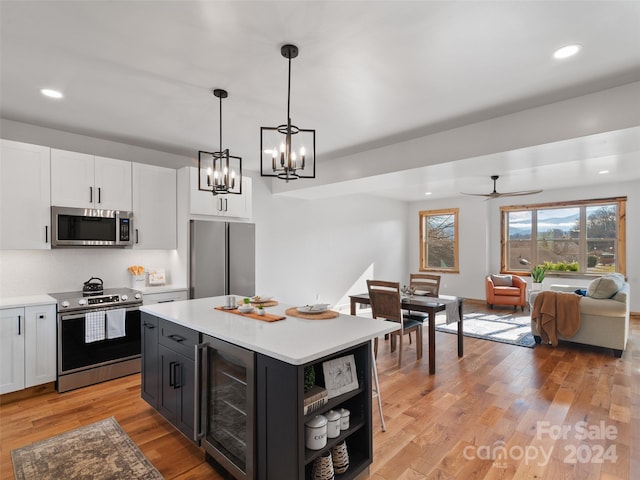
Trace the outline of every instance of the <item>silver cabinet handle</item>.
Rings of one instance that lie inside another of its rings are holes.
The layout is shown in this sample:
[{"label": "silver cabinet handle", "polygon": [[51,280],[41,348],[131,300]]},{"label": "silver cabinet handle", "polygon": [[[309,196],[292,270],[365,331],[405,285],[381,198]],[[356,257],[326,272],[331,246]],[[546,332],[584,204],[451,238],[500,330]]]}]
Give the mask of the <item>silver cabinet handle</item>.
[{"label": "silver cabinet handle", "polygon": [[[207,415],[201,415],[201,405],[205,405],[206,409],[206,402],[201,402],[201,395],[205,396],[206,394],[205,388],[201,388],[201,384],[206,385],[208,375],[207,346],[206,342],[195,345],[194,391],[194,441],[199,443],[199,440],[205,436],[204,431],[204,421],[207,417]],[[203,372],[205,381],[201,383],[201,371]],[[199,354],[202,350],[202,355]]]}]

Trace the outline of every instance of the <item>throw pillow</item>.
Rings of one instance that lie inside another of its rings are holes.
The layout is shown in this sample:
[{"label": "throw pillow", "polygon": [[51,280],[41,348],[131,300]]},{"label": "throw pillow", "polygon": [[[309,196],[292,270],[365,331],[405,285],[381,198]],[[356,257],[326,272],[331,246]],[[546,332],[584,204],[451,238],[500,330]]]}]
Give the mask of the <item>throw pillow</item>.
[{"label": "throw pillow", "polygon": [[494,286],[506,286],[510,287],[513,286],[513,280],[511,275],[491,275],[491,278],[493,282]]},{"label": "throw pillow", "polygon": [[588,287],[586,296],[597,299],[605,299],[612,298],[623,286],[624,280],[618,275],[612,274],[614,275],[606,275],[596,279],[591,282]]}]

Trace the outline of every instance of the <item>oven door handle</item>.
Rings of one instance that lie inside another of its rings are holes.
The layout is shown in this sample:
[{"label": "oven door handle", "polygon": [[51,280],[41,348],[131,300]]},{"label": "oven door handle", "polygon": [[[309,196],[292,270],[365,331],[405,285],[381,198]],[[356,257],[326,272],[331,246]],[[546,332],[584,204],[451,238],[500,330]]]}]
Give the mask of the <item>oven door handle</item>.
[{"label": "oven door handle", "polygon": [[[111,310],[114,308],[100,308],[95,310],[91,309],[86,310],[81,313],[75,313],[66,314],[63,312],[59,312],[59,317],[61,321],[85,318],[86,314],[93,311],[102,311],[106,312],[107,310]],[[125,309],[127,313],[134,311],[139,310],[139,305],[131,307]],[[117,308],[119,307],[114,307]]]}]

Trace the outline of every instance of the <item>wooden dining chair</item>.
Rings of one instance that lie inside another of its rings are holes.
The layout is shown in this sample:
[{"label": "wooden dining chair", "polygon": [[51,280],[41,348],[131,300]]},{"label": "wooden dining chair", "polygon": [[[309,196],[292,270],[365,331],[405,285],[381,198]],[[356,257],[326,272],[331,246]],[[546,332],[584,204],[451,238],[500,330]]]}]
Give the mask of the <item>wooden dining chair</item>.
[{"label": "wooden dining chair", "polygon": [[[439,290],[441,277],[439,275],[416,273],[411,273],[409,287],[413,289],[418,295],[424,295],[432,297],[437,297],[439,294]],[[427,318],[427,315],[419,312],[415,312],[407,311],[406,317],[412,320],[423,321]]]},{"label": "wooden dining chair", "polygon": [[[422,322],[405,318],[402,313],[401,306],[400,286],[398,282],[394,282],[375,280],[367,280],[367,285],[373,318],[383,318],[387,320],[400,323],[400,329],[391,333],[391,351],[393,352],[396,347],[396,337],[398,340],[398,364],[400,367],[402,362],[403,340],[404,335],[416,331],[416,345],[417,359],[422,358]],[[378,341],[376,337],[374,343],[374,352],[377,357]]]},{"label": "wooden dining chair", "polygon": [[410,282],[409,286],[415,289],[416,292],[428,292],[426,295],[436,297],[439,295],[439,290],[441,277],[438,275],[429,274],[412,273],[410,276]]}]

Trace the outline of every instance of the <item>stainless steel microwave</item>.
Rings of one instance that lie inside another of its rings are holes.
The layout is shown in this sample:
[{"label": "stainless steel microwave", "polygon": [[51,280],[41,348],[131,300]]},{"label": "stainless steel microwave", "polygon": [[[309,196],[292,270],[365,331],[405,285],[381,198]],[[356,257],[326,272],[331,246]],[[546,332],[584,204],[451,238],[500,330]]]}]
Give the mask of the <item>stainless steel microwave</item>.
[{"label": "stainless steel microwave", "polygon": [[94,209],[59,207],[51,207],[51,222],[52,230],[51,247],[125,247],[133,245],[133,212],[101,209]]}]

